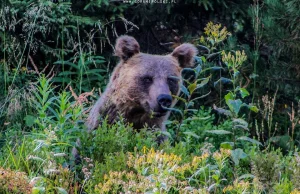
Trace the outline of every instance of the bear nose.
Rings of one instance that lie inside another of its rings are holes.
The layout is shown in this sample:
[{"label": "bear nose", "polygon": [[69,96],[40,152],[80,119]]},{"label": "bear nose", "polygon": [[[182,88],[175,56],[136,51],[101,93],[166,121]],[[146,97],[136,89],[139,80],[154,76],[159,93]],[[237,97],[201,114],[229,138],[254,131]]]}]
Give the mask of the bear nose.
[{"label": "bear nose", "polygon": [[171,106],[172,102],[172,96],[167,94],[161,94],[157,97],[157,101],[159,105],[165,107],[169,108]]}]

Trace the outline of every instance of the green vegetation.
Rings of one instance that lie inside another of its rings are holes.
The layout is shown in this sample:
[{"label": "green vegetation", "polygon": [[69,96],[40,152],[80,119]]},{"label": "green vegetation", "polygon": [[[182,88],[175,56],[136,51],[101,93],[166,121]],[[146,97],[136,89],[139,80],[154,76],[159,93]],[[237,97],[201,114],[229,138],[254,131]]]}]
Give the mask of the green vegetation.
[{"label": "green vegetation", "polygon": [[[104,0],[52,0],[3,0],[0,5],[0,193],[202,193],[300,193],[300,158],[299,154],[300,120],[299,54],[300,43],[299,34],[300,4],[298,0],[210,1],[205,0],[187,1],[165,4],[133,4]],[[192,42],[199,50],[199,54],[195,59],[195,67],[184,69],[180,96],[173,96],[178,99],[177,106],[169,110],[173,113],[166,124],[167,132],[147,128],[137,131],[122,119],[111,126],[104,120],[97,130],[88,133],[84,124],[91,106],[104,89],[116,61],[112,54],[114,39],[125,32],[140,40],[142,52],[164,54],[183,42]],[[156,139],[163,133],[169,139],[158,146]],[[75,146],[82,157],[80,161],[70,153]]]}]

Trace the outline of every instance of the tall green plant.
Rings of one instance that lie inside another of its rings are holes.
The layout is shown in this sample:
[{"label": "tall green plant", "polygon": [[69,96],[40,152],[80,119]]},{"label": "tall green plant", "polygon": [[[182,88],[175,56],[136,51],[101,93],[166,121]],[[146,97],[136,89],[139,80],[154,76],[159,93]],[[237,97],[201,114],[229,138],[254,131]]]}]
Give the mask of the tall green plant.
[{"label": "tall green plant", "polygon": [[[220,84],[231,84],[231,87],[223,97],[227,105],[228,109],[220,108],[214,106],[214,109],[219,113],[226,115],[231,121],[231,129],[214,129],[216,130],[206,129],[207,133],[213,134],[218,136],[222,136],[226,135],[232,138],[227,142],[221,143],[221,147],[228,149],[232,149],[232,158],[236,165],[239,163],[239,159],[246,157],[246,154],[239,147],[239,141],[247,141],[257,145],[261,145],[261,143],[253,139],[246,136],[248,130],[248,123],[242,118],[241,109],[245,107],[252,111],[256,112],[258,111],[257,107],[251,104],[246,104],[243,100],[251,94],[244,87],[239,86],[237,81],[240,73],[239,70],[243,64],[247,59],[246,55],[244,51],[224,52],[217,51],[217,45],[223,42],[230,33],[227,32],[226,28],[221,29],[221,25],[216,25],[212,23],[208,23],[207,27],[205,28],[207,37],[201,37],[200,42],[205,44],[206,49],[214,52],[208,54],[206,59],[204,56],[197,58],[198,63],[199,63],[197,67],[193,69],[184,69],[194,73],[194,80],[184,80],[185,84],[180,87],[183,94],[183,97],[174,97],[176,98],[184,103],[184,109],[180,110],[175,108],[169,110],[177,112],[181,115],[181,119],[174,121],[177,125],[175,138],[178,140],[180,129],[185,120],[190,120],[191,113],[199,111],[192,108],[195,101],[209,95],[208,94],[198,97],[191,98],[196,90],[201,88],[209,82],[211,76],[204,78],[199,78],[201,74],[209,70],[220,70],[224,68],[216,66],[201,69],[206,66],[208,62],[207,58],[210,58],[210,63],[215,61],[211,59],[217,55],[221,55],[222,61],[228,71],[229,77],[221,77],[212,85],[216,86]],[[199,138],[195,132],[185,131],[184,134]],[[195,118],[205,120],[206,118]]]},{"label": "tall green plant", "polygon": [[79,93],[83,92],[87,92],[92,90],[92,83],[95,82],[98,84],[93,84],[93,86],[97,85],[101,89],[104,85],[104,81],[106,76],[100,73],[108,72],[101,65],[105,62],[104,58],[100,56],[92,56],[82,53],[77,57],[73,57],[66,61],[58,61],[53,64],[58,65],[63,65],[65,70],[61,72],[51,80],[56,83],[60,83],[63,85],[67,85],[69,84],[75,88],[79,91]]}]

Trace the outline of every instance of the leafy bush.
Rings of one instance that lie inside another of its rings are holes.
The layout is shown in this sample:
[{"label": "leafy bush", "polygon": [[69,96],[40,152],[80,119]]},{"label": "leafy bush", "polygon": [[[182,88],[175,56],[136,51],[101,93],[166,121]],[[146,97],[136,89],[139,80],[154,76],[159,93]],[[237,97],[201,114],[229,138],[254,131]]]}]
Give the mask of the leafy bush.
[{"label": "leafy bush", "polygon": [[22,193],[27,194],[31,193],[32,189],[32,185],[29,182],[28,178],[25,173],[21,172],[16,172],[9,169],[6,169],[0,168],[0,193]]},{"label": "leafy bush", "polygon": [[[50,82],[45,77],[41,77],[35,85],[33,102],[36,114],[27,117],[27,127],[31,127],[31,132],[25,132],[11,133],[13,129],[8,130],[6,136],[9,140],[1,151],[0,165],[6,169],[10,168],[28,173],[28,177],[25,176],[23,186],[11,191],[4,187],[6,192],[22,192],[26,185],[34,192],[60,192],[79,193],[83,191],[89,193],[129,192],[178,193],[186,192],[203,193],[233,193],[250,192],[254,193],[273,192],[290,193],[299,190],[298,180],[299,168],[299,157],[296,152],[283,157],[280,151],[260,152],[257,146],[253,147],[238,143],[234,149],[227,142],[231,141],[231,137],[216,133],[216,131],[231,131],[233,126],[242,121],[228,120],[217,126],[213,126],[214,116],[209,111],[203,108],[188,115],[182,122],[178,135],[180,141],[167,141],[158,146],[156,140],[160,133],[146,129],[136,131],[122,120],[110,126],[104,118],[98,129],[89,133],[84,128],[82,120],[86,117],[85,112],[87,103],[83,97],[89,95],[85,93],[78,96],[64,91],[56,96]],[[77,138],[81,139],[81,145],[78,149],[81,156],[80,164],[75,164],[69,154],[71,149],[75,144]],[[215,131],[212,135],[206,131]],[[7,169],[11,174],[16,172]],[[255,140],[246,139],[251,142]]]}]

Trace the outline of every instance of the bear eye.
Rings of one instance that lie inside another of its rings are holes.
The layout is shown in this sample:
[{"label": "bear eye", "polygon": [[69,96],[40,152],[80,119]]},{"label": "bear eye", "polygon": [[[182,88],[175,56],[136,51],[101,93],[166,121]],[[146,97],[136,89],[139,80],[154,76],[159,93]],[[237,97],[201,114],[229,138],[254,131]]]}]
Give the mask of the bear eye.
[{"label": "bear eye", "polygon": [[146,76],[142,78],[142,82],[145,84],[147,84],[147,85],[152,83],[153,82],[153,78],[150,76]]},{"label": "bear eye", "polygon": [[168,80],[167,80],[169,85],[176,85],[178,82],[178,80],[174,78],[168,78]]}]

